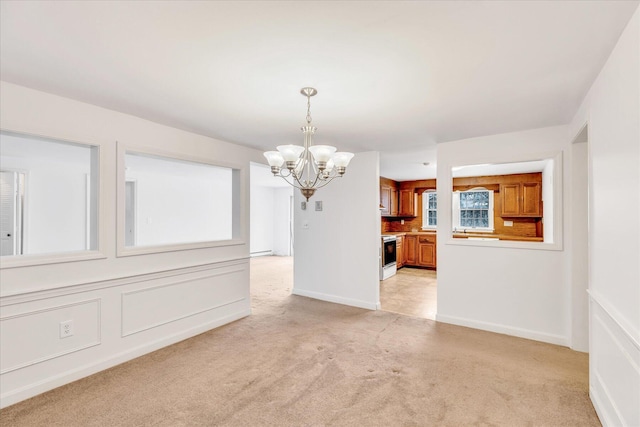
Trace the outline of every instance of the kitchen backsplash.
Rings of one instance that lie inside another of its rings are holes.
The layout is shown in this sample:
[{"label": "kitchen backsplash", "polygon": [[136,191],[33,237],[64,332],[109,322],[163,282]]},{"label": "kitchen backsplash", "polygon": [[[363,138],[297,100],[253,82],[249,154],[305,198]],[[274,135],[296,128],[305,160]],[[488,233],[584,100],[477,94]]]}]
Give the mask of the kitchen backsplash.
[{"label": "kitchen backsplash", "polygon": [[381,224],[382,232],[396,232],[421,230],[422,225],[422,221],[421,217],[411,218],[405,218],[403,225],[401,219],[397,218],[389,219],[391,218],[381,217]]}]

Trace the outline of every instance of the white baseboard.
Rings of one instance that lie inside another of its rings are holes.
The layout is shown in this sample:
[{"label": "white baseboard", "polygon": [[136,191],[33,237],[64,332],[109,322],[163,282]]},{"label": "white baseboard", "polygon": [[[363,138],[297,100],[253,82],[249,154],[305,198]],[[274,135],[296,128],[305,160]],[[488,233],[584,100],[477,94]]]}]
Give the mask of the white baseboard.
[{"label": "white baseboard", "polygon": [[250,315],[251,309],[246,309],[236,313],[199,325],[177,333],[166,336],[160,339],[143,344],[109,356],[105,358],[77,368],[53,375],[35,383],[29,384],[23,387],[0,395],[0,409],[29,398],[88,376],[173,344]]},{"label": "white baseboard", "polygon": [[499,324],[452,316],[437,314],[436,321],[488,331],[523,338],[569,347],[569,341],[567,337],[525,329]]},{"label": "white baseboard", "polygon": [[311,291],[298,289],[295,288],[292,290],[292,294],[316,299],[329,302],[335,303],[367,309],[372,310],[376,310],[378,305],[377,303],[354,299],[341,297],[339,296],[327,294]]},{"label": "white baseboard", "polygon": [[273,251],[269,250],[267,251],[262,251],[254,252],[250,253],[250,257],[270,256],[274,255],[273,254]]}]

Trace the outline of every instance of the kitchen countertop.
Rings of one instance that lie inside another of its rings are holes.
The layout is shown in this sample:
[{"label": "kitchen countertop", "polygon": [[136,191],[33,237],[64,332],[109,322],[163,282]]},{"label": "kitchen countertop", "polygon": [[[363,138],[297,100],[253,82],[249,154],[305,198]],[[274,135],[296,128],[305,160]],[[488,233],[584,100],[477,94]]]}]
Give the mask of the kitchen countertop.
[{"label": "kitchen countertop", "polygon": [[[538,237],[532,236],[528,237],[486,233],[454,233],[452,237],[462,239],[471,237],[474,238],[483,238],[504,240],[513,241],[543,242],[544,241],[543,237]],[[436,231],[427,230],[429,231],[412,231],[390,232],[383,232],[382,235],[393,235],[397,236],[414,235],[436,235]]]},{"label": "kitchen countertop", "polygon": [[382,235],[394,235],[398,236],[413,235],[435,235],[436,231],[403,231],[399,232],[383,232]]}]

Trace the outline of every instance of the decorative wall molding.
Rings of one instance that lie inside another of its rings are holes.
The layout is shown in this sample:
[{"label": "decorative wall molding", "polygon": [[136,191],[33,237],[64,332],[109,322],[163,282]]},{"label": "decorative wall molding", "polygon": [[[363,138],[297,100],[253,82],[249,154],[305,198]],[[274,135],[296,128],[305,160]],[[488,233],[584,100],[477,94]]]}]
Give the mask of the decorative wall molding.
[{"label": "decorative wall molding", "polygon": [[599,306],[602,310],[638,350],[640,350],[640,331],[634,329],[629,322],[625,321],[623,316],[601,295],[599,293],[592,290],[587,290],[591,301]]},{"label": "decorative wall molding", "polygon": [[0,318],[0,323],[3,322],[27,317],[54,311],[76,307],[88,304],[96,304],[96,308],[95,312],[96,318],[96,327],[95,334],[92,340],[61,351],[54,352],[50,354],[23,362],[13,366],[3,367],[0,371],[1,375],[53,359],[99,345],[101,344],[101,298],[95,298],[74,303],[64,304],[7,316]]},{"label": "decorative wall molding", "polygon": [[596,293],[590,291],[590,311],[591,315],[590,332],[590,395],[595,408],[604,426],[640,425],[640,408],[637,403],[640,399],[640,390],[636,387],[625,387],[625,385],[640,384],[640,348],[631,330],[618,320],[617,311],[611,307],[606,300]]},{"label": "decorative wall molding", "polygon": [[0,307],[2,307],[34,301],[81,293],[101,289],[133,284],[161,278],[175,276],[229,266],[240,265],[246,265],[249,261],[249,257],[221,261],[220,262],[201,264],[182,268],[163,270],[147,273],[98,281],[91,281],[56,288],[9,295],[0,296]]},{"label": "decorative wall molding", "polygon": [[202,333],[245,317],[251,314],[250,309],[243,309],[226,316],[210,321],[167,336],[129,348],[121,352],[109,355],[101,359],[91,361],[63,372],[59,372],[47,378],[27,384],[19,388],[7,391],[3,389],[0,395],[0,408],[6,407],[36,395],[107,369],[125,362]]},{"label": "decorative wall molding", "polygon": [[[179,320],[245,300],[246,296],[240,296],[223,301],[219,301],[215,304],[205,304],[190,311],[186,311],[177,315],[166,317],[159,321],[150,321],[144,326],[128,330],[125,326],[133,321],[129,316],[135,315],[128,306],[132,303],[132,296],[139,294],[148,294],[147,299],[152,298],[153,291],[166,290],[169,288],[175,288],[177,295],[189,293],[187,287],[196,284],[196,281],[207,279],[211,279],[244,272],[244,269],[232,269],[190,278],[155,285],[126,292],[122,292],[121,297],[121,336],[124,337],[138,333],[170,323]],[[207,303],[207,299],[202,300],[203,292],[201,288],[196,294],[198,297],[198,302]],[[166,311],[170,312],[172,307],[163,307]],[[206,284],[207,287],[219,285],[217,284]],[[189,291],[195,291],[195,288]]]}]

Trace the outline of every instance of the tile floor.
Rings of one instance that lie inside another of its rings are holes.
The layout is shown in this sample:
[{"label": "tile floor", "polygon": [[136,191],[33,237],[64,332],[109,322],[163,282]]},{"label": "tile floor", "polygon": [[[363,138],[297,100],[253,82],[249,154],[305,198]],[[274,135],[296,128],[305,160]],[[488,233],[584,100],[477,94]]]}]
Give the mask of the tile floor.
[{"label": "tile floor", "polygon": [[380,294],[381,310],[435,320],[437,305],[437,272],[433,270],[418,268],[404,267],[399,269],[396,275],[380,282]]}]

